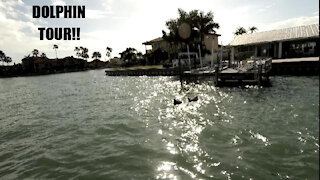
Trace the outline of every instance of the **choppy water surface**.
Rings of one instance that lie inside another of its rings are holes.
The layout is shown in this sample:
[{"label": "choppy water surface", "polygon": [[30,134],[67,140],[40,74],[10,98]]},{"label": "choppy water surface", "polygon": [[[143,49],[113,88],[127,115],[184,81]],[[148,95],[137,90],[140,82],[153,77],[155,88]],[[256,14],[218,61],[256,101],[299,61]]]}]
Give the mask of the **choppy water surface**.
[{"label": "choppy water surface", "polygon": [[[105,77],[103,70],[76,73],[31,77],[0,79],[0,179],[98,179],[268,179],[317,179],[319,171],[319,118],[319,79],[315,77],[272,77],[272,87],[259,89],[255,87],[216,88],[208,81],[185,85],[188,90],[181,91],[178,79],[167,77]],[[199,101],[188,103],[187,97],[199,96]],[[173,98],[181,99],[183,104],[173,107]]]}]

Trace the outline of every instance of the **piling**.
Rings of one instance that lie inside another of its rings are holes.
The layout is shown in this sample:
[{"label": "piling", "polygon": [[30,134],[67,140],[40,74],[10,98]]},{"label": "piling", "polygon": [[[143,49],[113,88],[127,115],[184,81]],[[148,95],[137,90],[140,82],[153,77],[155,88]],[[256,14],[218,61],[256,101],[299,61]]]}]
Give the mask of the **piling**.
[{"label": "piling", "polygon": [[219,65],[215,65],[215,71],[214,78],[214,82],[215,86],[218,86],[219,70]]},{"label": "piling", "polygon": [[262,65],[260,62],[258,65],[258,78],[257,76],[258,80],[257,78],[258,82],[258,86],[261,86],[262,78]]}]

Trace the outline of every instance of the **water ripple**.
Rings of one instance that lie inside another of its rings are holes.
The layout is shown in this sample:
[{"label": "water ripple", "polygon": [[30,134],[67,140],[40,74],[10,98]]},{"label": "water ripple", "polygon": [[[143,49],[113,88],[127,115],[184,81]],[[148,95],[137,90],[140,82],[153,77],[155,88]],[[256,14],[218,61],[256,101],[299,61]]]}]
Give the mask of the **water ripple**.
[{"label": "water ripple", "polygon": [[[202,81],[184,82],[183,89],[178,79],[171,77],[105,77],[103,70],[67,74],[22,78],[0,79],[0,99],[2,103],[0,109],[0,176],[5,179],[315,179],[319,169],[318,164],[319,146],[318,91],[319,85],[317,77],[275,77],[271,79],[273,86],[268,88],[259,88],[255,86],[228,88],[215,88],[212,81]],[[180,99],[183,103],[174,107],[173,99]],[[198,96],[198,101],[189,103],[188,99]]]}]

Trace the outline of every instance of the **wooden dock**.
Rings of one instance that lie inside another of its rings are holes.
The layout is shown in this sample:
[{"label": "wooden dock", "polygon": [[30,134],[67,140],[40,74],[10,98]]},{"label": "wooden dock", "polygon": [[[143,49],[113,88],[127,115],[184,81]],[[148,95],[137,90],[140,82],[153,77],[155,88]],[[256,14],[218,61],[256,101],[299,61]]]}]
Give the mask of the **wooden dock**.
[{"label": "wooden dock", "polygon": [[[165,68],[161,66],[147,66],[124,68],[115,68],[105,70],[107,76],[179,76],[182,78],[191,79],[197,79],[202,77],[213,78],[216,84],[216,85],[229,83],[231,84],[235,84],[239,83],[244,84],[248,83],[252,84],[269,84],[269,76],[280,75],[319,75],[319,57],[313,57],[311,58],[281,59],[277,60],[267,59],[261,59],[255,58],[242,61],[238,64],[233,64],[231,68],[219,66],[212,68],[200,68],[191,70],[191,71],[187,68]],[[260,64],[259,66],[259,60],[261,60]]]},{"label": "wooden dock", "polygon": [[[107,76],[176,76],[180,75],[180,69],[178,68],[164,68],[161,66],[149,66],[147,67],[140,67],[122,68],[114,68],[108,69],[105,71]],[[186,70],[186,68],[182,68],[182,72]]]},{"label": "wooden dock", "polygon": [[197,69],[189,71],[186,71],[181,75],[185,78],[194,78],[210,76],[213,77],[216,85],[227,83],[241,82],[245,83],[246,82],[255,83],[259,85],[264,84],[264,82],[269,82],[269,78],[272,67],[272,59],[270,58],[268,59],[253,59],[242,63],[242,64],[232,68],[216,66],[214,69]]}]

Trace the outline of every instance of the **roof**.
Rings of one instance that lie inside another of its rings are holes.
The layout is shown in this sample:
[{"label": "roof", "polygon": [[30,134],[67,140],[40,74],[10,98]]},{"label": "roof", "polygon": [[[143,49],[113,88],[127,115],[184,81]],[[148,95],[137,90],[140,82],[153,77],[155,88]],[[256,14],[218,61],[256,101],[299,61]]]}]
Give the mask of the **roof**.
[{"label": "roof", "polygon": [[152,45],[153,43],[163,41],[163,38],[161,37],[154,39],[153,40],[142,43],[144,45]]},{"label": "roof", "polygon": [[305,57],[303,58],[296,58],[284,59],[280,59],[272,60],[272,63],[284,63],[299,62],[314,62],[319,61],[319,57]]},{"label": "roof", "polygon": [[206,35],[210,35],[221,36],[220,34],[213,33],[209,33]]},{"label": "roof", "polygon": [[256,44],[268,42],[279,41],[284,41],[297,39],[301,39],[315,37],[319,37],[319,24],[315,24],[311,25],[301,26],[289,28],[276,30],[261,32],[251,34],[247,34],[236,36],[233,41],[228,45],[232,46],[235,46],[251,44]]}]

